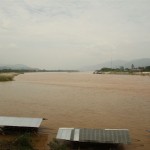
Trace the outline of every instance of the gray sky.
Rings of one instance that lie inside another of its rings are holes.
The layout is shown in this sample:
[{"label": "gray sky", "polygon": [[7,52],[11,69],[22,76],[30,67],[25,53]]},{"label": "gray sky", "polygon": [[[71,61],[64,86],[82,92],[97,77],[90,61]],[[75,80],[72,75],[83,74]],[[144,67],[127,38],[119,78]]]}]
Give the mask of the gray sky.
[{"label": "gray sky", "polygon": [[49,69],[77,69],[85,66],[97,64],[107,61],[110,61],[111,56],[113,60],[118,59],[129,60],[139,58],[146,58],[150,57],[150,0],[0,0],[0,64],[23,64],[34,67]]}]

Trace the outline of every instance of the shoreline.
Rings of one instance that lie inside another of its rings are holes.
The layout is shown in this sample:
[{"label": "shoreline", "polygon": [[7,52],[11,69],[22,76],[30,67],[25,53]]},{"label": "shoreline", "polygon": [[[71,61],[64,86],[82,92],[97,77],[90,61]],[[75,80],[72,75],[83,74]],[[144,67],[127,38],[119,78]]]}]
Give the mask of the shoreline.
[{"label": "shoreline", "polygon": [[146,76],[150,76],[150,72],[131,72],[133,73],[127,72],[93,72],[93,74],[104,74],[117,75],[137,75]]}]

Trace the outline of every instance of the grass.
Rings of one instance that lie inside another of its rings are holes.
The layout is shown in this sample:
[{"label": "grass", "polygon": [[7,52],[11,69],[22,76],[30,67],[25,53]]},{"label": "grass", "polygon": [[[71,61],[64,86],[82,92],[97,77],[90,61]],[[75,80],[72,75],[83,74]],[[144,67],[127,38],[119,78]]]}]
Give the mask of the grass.
[{"label": "grass", "polygon": [[15,76],[19,74],[16,73],[0,73],[0,82],[11,81],[13,81]]}]

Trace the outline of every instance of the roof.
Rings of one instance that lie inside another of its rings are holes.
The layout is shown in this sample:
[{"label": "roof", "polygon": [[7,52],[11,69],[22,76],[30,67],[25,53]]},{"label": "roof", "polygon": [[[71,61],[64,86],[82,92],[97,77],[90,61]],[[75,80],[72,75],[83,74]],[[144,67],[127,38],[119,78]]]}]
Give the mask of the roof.
[{"label": "roof", "polygon": [[73,141],[84,142],[88,142],[105,143],[123,144],[130,144],[131,142],[128,129],[88,129],[82,128],[84,129],[70,128],[59,128],[56,139],[57,138],[58,139]]},{"label": "roof", "polygon": [[35,128],[39,127],[43,119],[44,118],[33,118],[19,117],[10,117],[0,116],[0,126],[6,126],[21,127],[35,127]]}]

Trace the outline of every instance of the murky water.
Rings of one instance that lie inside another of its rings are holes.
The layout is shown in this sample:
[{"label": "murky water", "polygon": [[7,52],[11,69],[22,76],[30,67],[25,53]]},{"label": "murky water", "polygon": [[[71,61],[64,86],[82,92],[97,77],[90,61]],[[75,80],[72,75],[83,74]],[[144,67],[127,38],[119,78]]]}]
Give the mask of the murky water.
[{"label": "murky water", "polygon": [[126,147],[127,150],[150,150],[150,134],[145,130],[150,130],[150,77],[146,76],[118,75],[98,75],[90,73],[28,73],[26,74],[20,75],[15,78],[15,81],[11,82],[0,83],[0,115],[9,116],[38,117],[43,117],[48,119],[41,124],[49,128],[50,128],[52,132],[49,136],[49,138],[55,137],[58,128],[62,127],[107,128],[129,128],[132,140],[132,144]]}]

